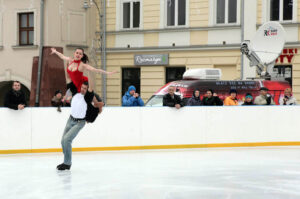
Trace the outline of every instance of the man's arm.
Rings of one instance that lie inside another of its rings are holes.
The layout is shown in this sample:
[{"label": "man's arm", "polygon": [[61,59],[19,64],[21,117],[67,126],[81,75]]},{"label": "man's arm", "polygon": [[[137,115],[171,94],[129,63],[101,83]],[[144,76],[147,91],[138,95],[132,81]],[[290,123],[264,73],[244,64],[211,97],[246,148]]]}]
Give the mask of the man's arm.
[{"label": "man's arm", "polygon": [[127,99],[126,95],[124,95],[122,99],[122,106],[132,106],[134,102],[136,99],[135,97],[131,97]]},{"label": "man's arm", "polygon": [[18,105],[16,104],[12,104],[10,98],[9,92],[10,93],[9,91],[5,96],[4,102],[4,106],[15,110],[18,110]]},{"label": "man's arm", "polygon": [[184,106],[184,102],[183,101],[179,95],[175,95],[177,99],[176,100],[177,102],[176,103],[180,105],[182,108]]},{"label": "man's arm", "polygon": [[88,73],[88,84],[89,82],[88,90],[85,96],[86,101],[89,103],[90,103],[92,102],[94,97],[93,86],[93,81],[91,77],[89,71]]},{"label": "man's arm", "polygon": [[26,108],[27,104],[25,94],[22,92],[22,103]]}]

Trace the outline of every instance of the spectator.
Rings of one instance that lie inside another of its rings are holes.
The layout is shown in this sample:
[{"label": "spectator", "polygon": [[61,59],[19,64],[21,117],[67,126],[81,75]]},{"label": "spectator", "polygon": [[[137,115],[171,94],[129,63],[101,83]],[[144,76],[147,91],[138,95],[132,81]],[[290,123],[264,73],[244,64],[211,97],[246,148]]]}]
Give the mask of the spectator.
[{"label": "spectator", "polygon": [[55,107],[62,107],[63,105],[63,101],[62,92],[59,90],[57,90],[56,92],[55,90],[55,94],[51,101],[52,106]]},{"label": "spectator", "polygon": [[280,105],[297,105],[297,100],[292,96],[292,92],[291,88],[286,88],[284,92],[284,97],[281,97],[279,101]]},{"label": "spectator", "polygon": [[238,101],[236,97],[237,95],[237,91],[235,89],[231,89],[229,92],[230,96],[229,95],[226,99],[225,97],[224,104],[226,106],[236,106],[238,105]]},{"label": "spectator", "polygon": [[193,93],[193,94],[192,98],[189,99],[187,103],[187,106],[201,106],[202,102],[201,104],[200,94],[200,90],[196,89]]},{"label": "spectator", "polygon": [[254,104],[257,105],[275,105],[275,103],[270,94],[268,94],[268,89],[265,87],[261,87],[260,90],[260,95],[255,98]]},{"label": "spectator", "polygon": [[210,89],[206,91],[206,95],[207,96],[203,97],[202,101],[202,105],[207,106],[222,106],[223,104],[222,100],[218,97],[216,93],[212,92],[214,91]]},{"label": "spectator", "polygon": [[21,89],[21,85],[19,81],[14,81],[12,85],[12,89],[7,92],[4,101],[4,106],[15,110],[23,110],[27,105],[24,92]]},{"label": "spectator", "polygon": [[253,100],[253,95],[252,97],[251,93],[247,93],[245,97],[245,100],[243,104],[241,105],[254,105]]},{"label": "spectator", "polygon": [[128,90],[125,94],[122,99],[122,106],[144,106],[144,102],[143,101],[141,98],[137,92],[136,94],[136,88],[132,85],[130,86],[129,86]]},{"label": "spectator", "polygon": [[174,86],[170,86],[168,89],[168,94],[164,95],[163,100],[163,106],[176,107],[177,109],[181,109],[179,108],[183,107],[183,103],[180,96],[175,94],[175,88]]}]

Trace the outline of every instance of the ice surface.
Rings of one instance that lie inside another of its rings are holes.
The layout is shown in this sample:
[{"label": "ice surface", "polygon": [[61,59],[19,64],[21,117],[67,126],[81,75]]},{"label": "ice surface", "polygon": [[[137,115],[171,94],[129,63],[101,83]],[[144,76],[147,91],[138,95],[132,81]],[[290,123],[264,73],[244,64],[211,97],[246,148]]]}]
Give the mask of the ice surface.
[{"label": "ice surface", "polygon": [[300,147],[266,147],[264,148],[229,148],[207,149],[158,150],[104,152],[79,152],[73,153],[73,164],[70,171],[56,171],[56,167],[62,160],[62,153],[4,155],[0,155],[0,199],[59,199],[63,198],[72,199],[170,199],[280,199],[300,199]]}]

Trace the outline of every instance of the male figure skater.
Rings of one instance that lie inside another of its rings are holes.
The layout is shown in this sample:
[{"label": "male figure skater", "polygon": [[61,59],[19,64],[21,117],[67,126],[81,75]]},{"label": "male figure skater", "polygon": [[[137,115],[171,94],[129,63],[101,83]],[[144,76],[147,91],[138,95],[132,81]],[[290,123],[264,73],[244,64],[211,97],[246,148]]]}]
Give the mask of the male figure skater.
[{"label": "male figure skater", "polygon": [[64,156],[64,162],[56,167],[59,170],[70,170],[72,163],[72,143],[73,139],[77,136],[79,132],[85,125],[87,120],[86,119],[89,114],[88,107],[93,105],[91,103],[94,97],[94,93],[92,89],[91,83],[89,87],[89,82],[84,82],[81,86],[81,88],[80,93],[77,93],[75,85],[72,82],[68,85],[71,91],[72,91],[77,94],[74,94],[71,103],[71,114],[67,122],[63,135],[61,142]]}]

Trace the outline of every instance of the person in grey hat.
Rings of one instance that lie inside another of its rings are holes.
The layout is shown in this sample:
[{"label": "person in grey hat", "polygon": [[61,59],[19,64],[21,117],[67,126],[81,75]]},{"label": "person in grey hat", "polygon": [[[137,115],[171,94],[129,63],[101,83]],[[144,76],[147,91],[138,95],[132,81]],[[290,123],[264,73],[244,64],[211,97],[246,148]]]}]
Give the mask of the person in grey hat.
[{"label": "person in grey hat", "polygon": [[259,105],[275,105],[275,103],[270,94],[268,94],[268,89],[265,87],[261,87],[260,90],[260,95],[255,98],[254,103],[254,104]]}]

